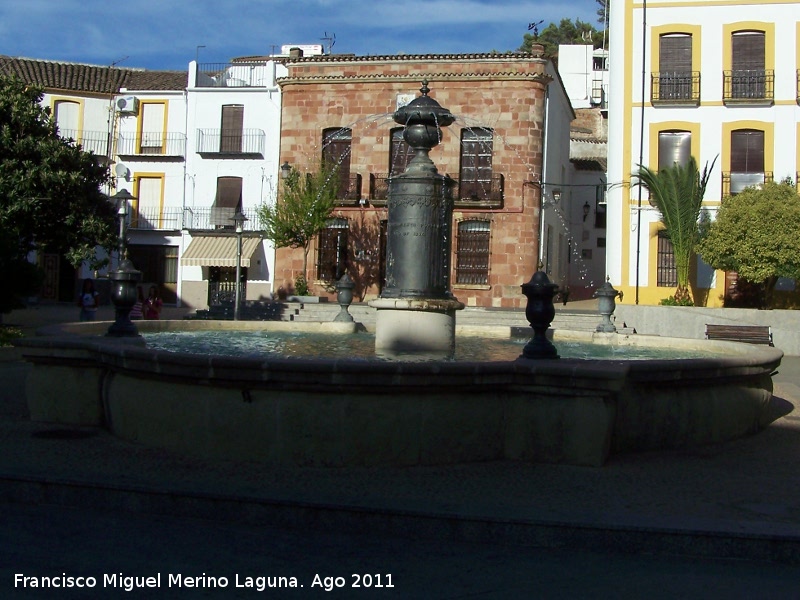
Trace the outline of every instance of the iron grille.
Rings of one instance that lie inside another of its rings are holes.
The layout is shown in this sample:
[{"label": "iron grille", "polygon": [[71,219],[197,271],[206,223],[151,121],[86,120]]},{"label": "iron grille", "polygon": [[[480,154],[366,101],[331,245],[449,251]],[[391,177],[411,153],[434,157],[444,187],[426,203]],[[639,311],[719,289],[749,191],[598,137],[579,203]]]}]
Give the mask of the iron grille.
[{"label": "iron grille", "polygon": [[458,225],[458,232],[456,252],[456,284],[473,285],[488,285],[489,279],[490,233],[490,222],[481,220],[461,221]]}]

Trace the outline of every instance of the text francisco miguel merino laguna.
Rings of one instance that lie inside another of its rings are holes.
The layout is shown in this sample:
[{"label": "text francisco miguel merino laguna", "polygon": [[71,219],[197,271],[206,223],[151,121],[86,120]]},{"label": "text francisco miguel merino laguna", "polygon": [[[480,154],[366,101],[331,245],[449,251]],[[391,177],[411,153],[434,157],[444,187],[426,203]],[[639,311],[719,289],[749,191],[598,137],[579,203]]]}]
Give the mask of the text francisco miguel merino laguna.
[{"label": "text francisco miguel merino laguna", "polygon": [[[202,574],[198,576],[187,576],[179,573],[159,574],[147,576],[127,576],[121,573],[107,574],[98,577],[90,576],[70,576],[65,573],[53,576],[29,576],[17,573],[14,577],[14,588],[117,588],[129,591],[138,588],[162,588],[162,583],[169,588],[250,588],[256,591],[263,591],[268,588],[291,588],[304,587],[296,577],[274,576],[260,576],[254,577],[235,574],[232,578]],[[347,577],[314,575],[310,588],[318,587],[329,591],[335,588],[350,587],[393,588],[392,575],[388,574],[351,574]]]}]

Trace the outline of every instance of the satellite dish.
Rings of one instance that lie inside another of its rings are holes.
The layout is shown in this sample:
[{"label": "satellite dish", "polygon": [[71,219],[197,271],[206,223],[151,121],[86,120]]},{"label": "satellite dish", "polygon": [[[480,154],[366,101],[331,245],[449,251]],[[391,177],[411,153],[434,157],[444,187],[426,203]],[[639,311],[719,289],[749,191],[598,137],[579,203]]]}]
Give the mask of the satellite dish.
[{"label": "satellite dish", "polygon": [[121,163],[116,164],[114,169],[116,176],[123,178],[127,178],[128,174],[128,170],[127,166]]}]

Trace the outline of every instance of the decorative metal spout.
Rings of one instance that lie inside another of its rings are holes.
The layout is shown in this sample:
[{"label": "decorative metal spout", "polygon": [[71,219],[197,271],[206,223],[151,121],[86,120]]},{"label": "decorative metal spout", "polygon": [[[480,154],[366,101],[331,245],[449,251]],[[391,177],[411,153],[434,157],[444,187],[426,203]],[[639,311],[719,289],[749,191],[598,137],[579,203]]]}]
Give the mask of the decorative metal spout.
[{"label": "decorative metal spout", "polygon": [[333,321],[339,322],[352,322],[355,321],[348,311],[348,308],[352,302],[353,296],[353,289],[355,284],[346,272],[338,281],[336,286],[337,292],[337,300],[340,306],[340,311]]},{"label": "decorative metal spout", "polygon": [[130,260],[126,257],[121,261],[117,270],[109,272],[108,277],[112,282],[111,297],[115,307],[115,320],[108,328],[106,336],[111,337],[139,337],[137,326],[130,320],[130,312],[137,299],[137,285],[141,279],[141,272],[135,269]]},{"label": "decorative metal spout", "polygon": [[555,359],[559,358],[556,348],[545,335],[555,315],[555,310],[553,300],[558,285],[551,282],[544,271],[537,271],[528,283],[521,285],[522,292],[528,299],[526,310],[526,317],[534,331],[534,336],[524,347],[522,357],[530,359]]},{"label": "decorative metal spout", "polygon": [[596,332],[616,333],[617,329],[610,319],[615,310],[615,298],[621,294],[610,283],[609,277],[605,283],[595,290],[594,296],[598,298],[599,311],[602,318],[601,322],[596,328]]}]

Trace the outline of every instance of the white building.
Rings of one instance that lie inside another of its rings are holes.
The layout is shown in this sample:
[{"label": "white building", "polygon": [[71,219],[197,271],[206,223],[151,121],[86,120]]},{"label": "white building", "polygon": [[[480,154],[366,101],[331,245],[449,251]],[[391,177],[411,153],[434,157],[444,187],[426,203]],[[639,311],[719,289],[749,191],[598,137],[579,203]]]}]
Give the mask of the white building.
[{"label": "white building", "polygon": [[184,193],[182,206],[183,222],[180,244],[180,299],[185,305],[201,308],[233,299],[238,239],[234,232],[232,217],[240,210],[246,217],[242,247],[242,298],[249,300],[267,300],[273,291],[274,249],[270,241],[261,239],[257,209],[261,204],[274,202],[278,186],[281,96],[275,78],[285,74],[285,66],[273,59],[242,59],[226,65],[190,63],[185,127],[189,148],[185,162]]},{"label": "white building", "polygon": [[561,190],[561,195],[570,197],[569,210],[562,215],[570,233],[568,253],[567,277],[571,300],[591,298],[593,291],[605,281],[606,211],[605,198],[608,119],[605,101],[608,96],[608,72],[606,68],[607,50],[595,49],[590,45],[559,45],[558,69],[575,112],[575,119],[570,126],[570,159],[569,184]]}]

